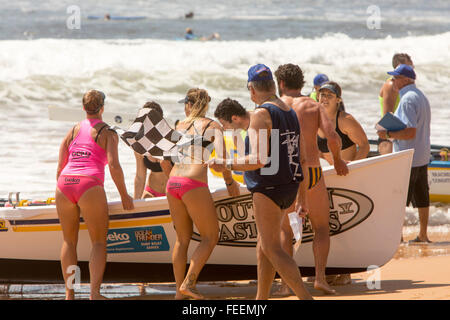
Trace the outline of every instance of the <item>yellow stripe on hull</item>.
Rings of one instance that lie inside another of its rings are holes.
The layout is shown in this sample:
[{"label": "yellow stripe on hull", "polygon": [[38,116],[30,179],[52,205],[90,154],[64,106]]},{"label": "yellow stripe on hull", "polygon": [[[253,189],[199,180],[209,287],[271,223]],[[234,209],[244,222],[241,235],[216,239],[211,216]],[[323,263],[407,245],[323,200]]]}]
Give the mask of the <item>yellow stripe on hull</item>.
[{"label": "yellow stripe on hull", "polygon": [[450,203],[450,195],[446,195],[430,194],[430,202],[435,202]]},{"label": "yellow stripe on hull", "polygon": [[[165,218],[151,219],[125,221],[121,222],[117,221],[113,221],[109,223],[109,228],[111,229],[129,227],[133,227],[151,225],[158,225],[166,223],[171,223],[172,219],[169,217]],[[12,226],[13,232],[37,232],[58,231],[62,231],[61,227],[58,223],[58,225],[46,226]],[[79,229],[82,230],[87,230],[86,224],[82,223]]]}]

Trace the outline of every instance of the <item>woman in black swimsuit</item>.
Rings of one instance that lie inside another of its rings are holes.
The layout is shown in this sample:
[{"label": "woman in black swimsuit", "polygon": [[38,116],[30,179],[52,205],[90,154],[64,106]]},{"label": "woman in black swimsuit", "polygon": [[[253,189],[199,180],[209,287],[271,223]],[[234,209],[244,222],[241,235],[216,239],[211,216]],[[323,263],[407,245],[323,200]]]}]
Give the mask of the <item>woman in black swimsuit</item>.
[{"label": "woman in black swimsuit", "polygon": [[[143,156],[135,152],[136,164],[136,174],[134,184],[134,199],[166,196],[166,186],[172,165],[168,160],[161,161],[152,157]],[[155,102],[152,101],[145,104],[142,108],[150,108],[155,110],[163,116],[163,112],[161,106]],[[147,170],[150,170],[150,173],[147,180]]]},{"label": "woman in black swimsuit", "polygon": [[[335,129],[342,141],[341,158],[347,161],[352,161],[366,158],[370,150],[370,146],[366,135],[361,125],[353,116],[346,112],[342,99],[342,91],[339,85],[335,82],[330,81],[322,85],[319,91],[319,102],[325,107],[327,114],[333,123],[335,123]],[[333,164],[332,154],[329,152],[327,144],[327,139],[323,138],[323,133],[319,128],[317,140],[319,149],[321,153],[321,157],[325,159],[331,164]]]},{"label": "woman in black swimsuit", "polygon": [[[328,116],[335,125],[335,129],[342,141],[341,154],[341,158],[346,161],[351,161],[366,158],[370,150],[370,146],[366,135],[362,127],[356,119],[351,115],[345,112],[345,108],[342,99],[342,91],[339,85],[335,82],[330,81],[322,85],[319,91],[319,101],[325,108]],[[331,164],[333,164],[333,158],[331,152],[329,152],[327,144],[327,139],[321,137],[322,132],[319,128],[317,139],[318,146],[322,157],[326,159]],[[332,285],[343,285],[351,283],[351,274],[340,274],[333,276],[327,277],[328,283]]]}]

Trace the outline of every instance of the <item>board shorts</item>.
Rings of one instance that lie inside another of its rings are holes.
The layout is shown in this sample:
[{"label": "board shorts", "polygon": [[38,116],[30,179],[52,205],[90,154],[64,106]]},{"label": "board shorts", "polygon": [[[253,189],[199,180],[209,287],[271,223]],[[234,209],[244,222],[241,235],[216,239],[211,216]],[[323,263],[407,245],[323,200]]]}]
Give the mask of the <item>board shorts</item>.
[{"label": "board shorts", "polygon": [[181,200],[184,194],[189,191],[200,187],[204,187],[208,188],[208,185],[205,183],[200,181],[185,177],[171,176],[173,177],[169,177],[166,188],[167,193],[180,200]]},{"label": "board shorts", "polygon": [[60,175],[57,182],[57,187],[72,203],[77,204],[82,195],[89,189],[96,186],[101,186],[103,189],[103,183],[94,177],[88,176],[64,175]]},{"label": "board shorts", "polygon": [[321,179],[322,177],[322,169],[319,165],[319,167],[309,167],[309,179],[308,190],[312,189]]},{"label": "board shorts", "polygon": [[293,183],[289,184],[276,186],[271,186],[259,188],[252,189],[252,195],[257,192],[264,195],[270,199],[279,207],[283,210],[289,208],[295,200],[297,196],[297,194],[299,187],[299,183]]},{"label": "board shorts", "polygon": [[407,201],[406,206],[408,206],[411,202],[414,208],[422,208],[429,207],[429,196],[428,173],[428,165],[417,167],[412,167],[411,172],[408,191]]}]

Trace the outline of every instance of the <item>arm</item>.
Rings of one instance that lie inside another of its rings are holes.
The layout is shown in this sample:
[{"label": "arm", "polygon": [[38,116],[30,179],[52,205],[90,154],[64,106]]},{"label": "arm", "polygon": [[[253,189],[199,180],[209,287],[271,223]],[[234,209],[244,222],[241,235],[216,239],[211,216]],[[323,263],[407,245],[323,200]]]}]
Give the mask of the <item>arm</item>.
[{"label": "arm", "polygon": [[394,112],[394,108],[396,100],[398,95],[398,91],[395,89],[392,81],[386,81],[381,90],[380,94],[383,99],[383,115],[387,113],[388,112]]},{"label": "arm", "polygon": [[[223,133],[223,129],[218,123],[214,121],[210,126],[211,129],[207,130],[207,133],[205,133],[205,139],[209,136],[212,131],[214,132],[213,141],[216,152],[216,156],[218,156],[218,158],[225,159],[229,158],[228,152],[226,150],[226,145]],[[226,186],[228,192],[230,196],[237,196],[240,194],[239,187],[238,183],[232,178],[232,174],[231,170],[226,169],[222,172],[222,176]]]},{"label": "arm", "polygon": [[128,195],[125,183],[123,172],[119,161],[118,150],[118,137],[116,133],[108,129],[107,133],[106,152],[107,154],[108,164],[111,176],[115,184],[120,195],[122,201],[122,205],[125,210],[130,210],[134,208],[133,199]]},{"label": "arm", "polygon": [[357,152],[353,160],[357,160],[366,158],[370,150],[370,146],[366,135],[362,127],[357,120],[353,118],[350,114],[346,114],[345,117],[341,118],[342,121],[340,123],[342,124],[341,129],[357,146]]},{"label": "arm", "polygon": [[[252,114],[250,119],[250,123],[248,132],[250,147],[250,154],[246,156],[234,159],[232,166],[232,170],[243,171],[251,171],[259,169],[265,166],[267,164],[261,160],[259,156],[260,145],[263,143],[266,143],[267,147],[267,152],[266,156],[268,156],[269,146],[270,142],[269,137],[270,139],[271,120],[270,115],[267,110],[263,109],[256,109]],[[262,141],[260,135],[260,130],[267,130],[267,138],[266,142]]]},{"label": "arm", "polygon": [[[405,128],[405,129],[397,131],[389,131],[389,137],[393,139],[400,140],[407,140],[414,139],[416,135],[416,128],[410,127]],[[377,131],[378,136],[382,139],[388,139],[387,136],[387,131]]]},{"label": "arm", "polygon": [[306,150],[305,145],[305,140],[303,134],[300,134],[299,140],[300,152],[300,164],[302,168],[303,176],[303,180],[301,181],[297,195],[295,207],[296,212],[302,217],[305,217],[308,211],[307,206],[306,192],[307,190],[307,181],[309,181],[309,170],[305,165],[306,161],[305,154]]},{"label": "arm", "polygon": [[[251,153],[246,156],[232,159],[231,170],[242,171],[251,171],[259,169],[265,166],[266,163],[261,161],[259,155],[260,137],[259,133],[261,129],[267,130],[268,131],[266,144],[267,154],[269,150],[269,142],[271,122],[270,114],[264,109],[258,109],[251,115],[248,133],[250,144]],[[209,165],[214,171],[222,172],[226,169],[225,160],[222,156],[205,162],[204,166]]]},{"label": "arm", "polygon": [[144,164],[144,161],[143,156],[135,152],[134,155],[135,155],[136,163],[136,174],[134,182],[134,199],[140,199],[142,196],[144,190],[147,174],[147,169]]},{"label": "arm", "polygon": [[73,129],[71,129],[64,138],[60,145],[59,152],[58,162],[56,179],[58,180],[59,177],[62,171],[66,165],[68,161],[69,153],[68,147],[70,143]]},{"label": "arm", "polygon": [[330,151],[333,157],[333,164],[336,171],[338,175],[344,175],[348,174],[348,169],[345,161],[341,157],[341,153],[342,143],[341,139],[333,127],[332,123],[327,115],[324,107],[319,103],[319,127],[322,131],[327,139],[327,144]]}]

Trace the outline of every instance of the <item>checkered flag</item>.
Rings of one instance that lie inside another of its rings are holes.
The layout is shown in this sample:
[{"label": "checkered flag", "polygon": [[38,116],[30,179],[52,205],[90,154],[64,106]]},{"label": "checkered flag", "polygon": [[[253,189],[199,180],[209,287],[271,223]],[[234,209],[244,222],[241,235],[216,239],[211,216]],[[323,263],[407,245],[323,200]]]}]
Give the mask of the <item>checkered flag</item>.
[{"label": "checkered flag", "polygon": [[150,155],[154,157],[162,158],[166,158],[168,155],[173,154],[173,150],[177,143],[183,136],[177,131],[171,128],[165,119],[156,110],[149,108],[141,108],[133,124],[125,131],[119,127],[115,126],[111,128],[116,131],[124,142],[136,152],[144,156]]}]

